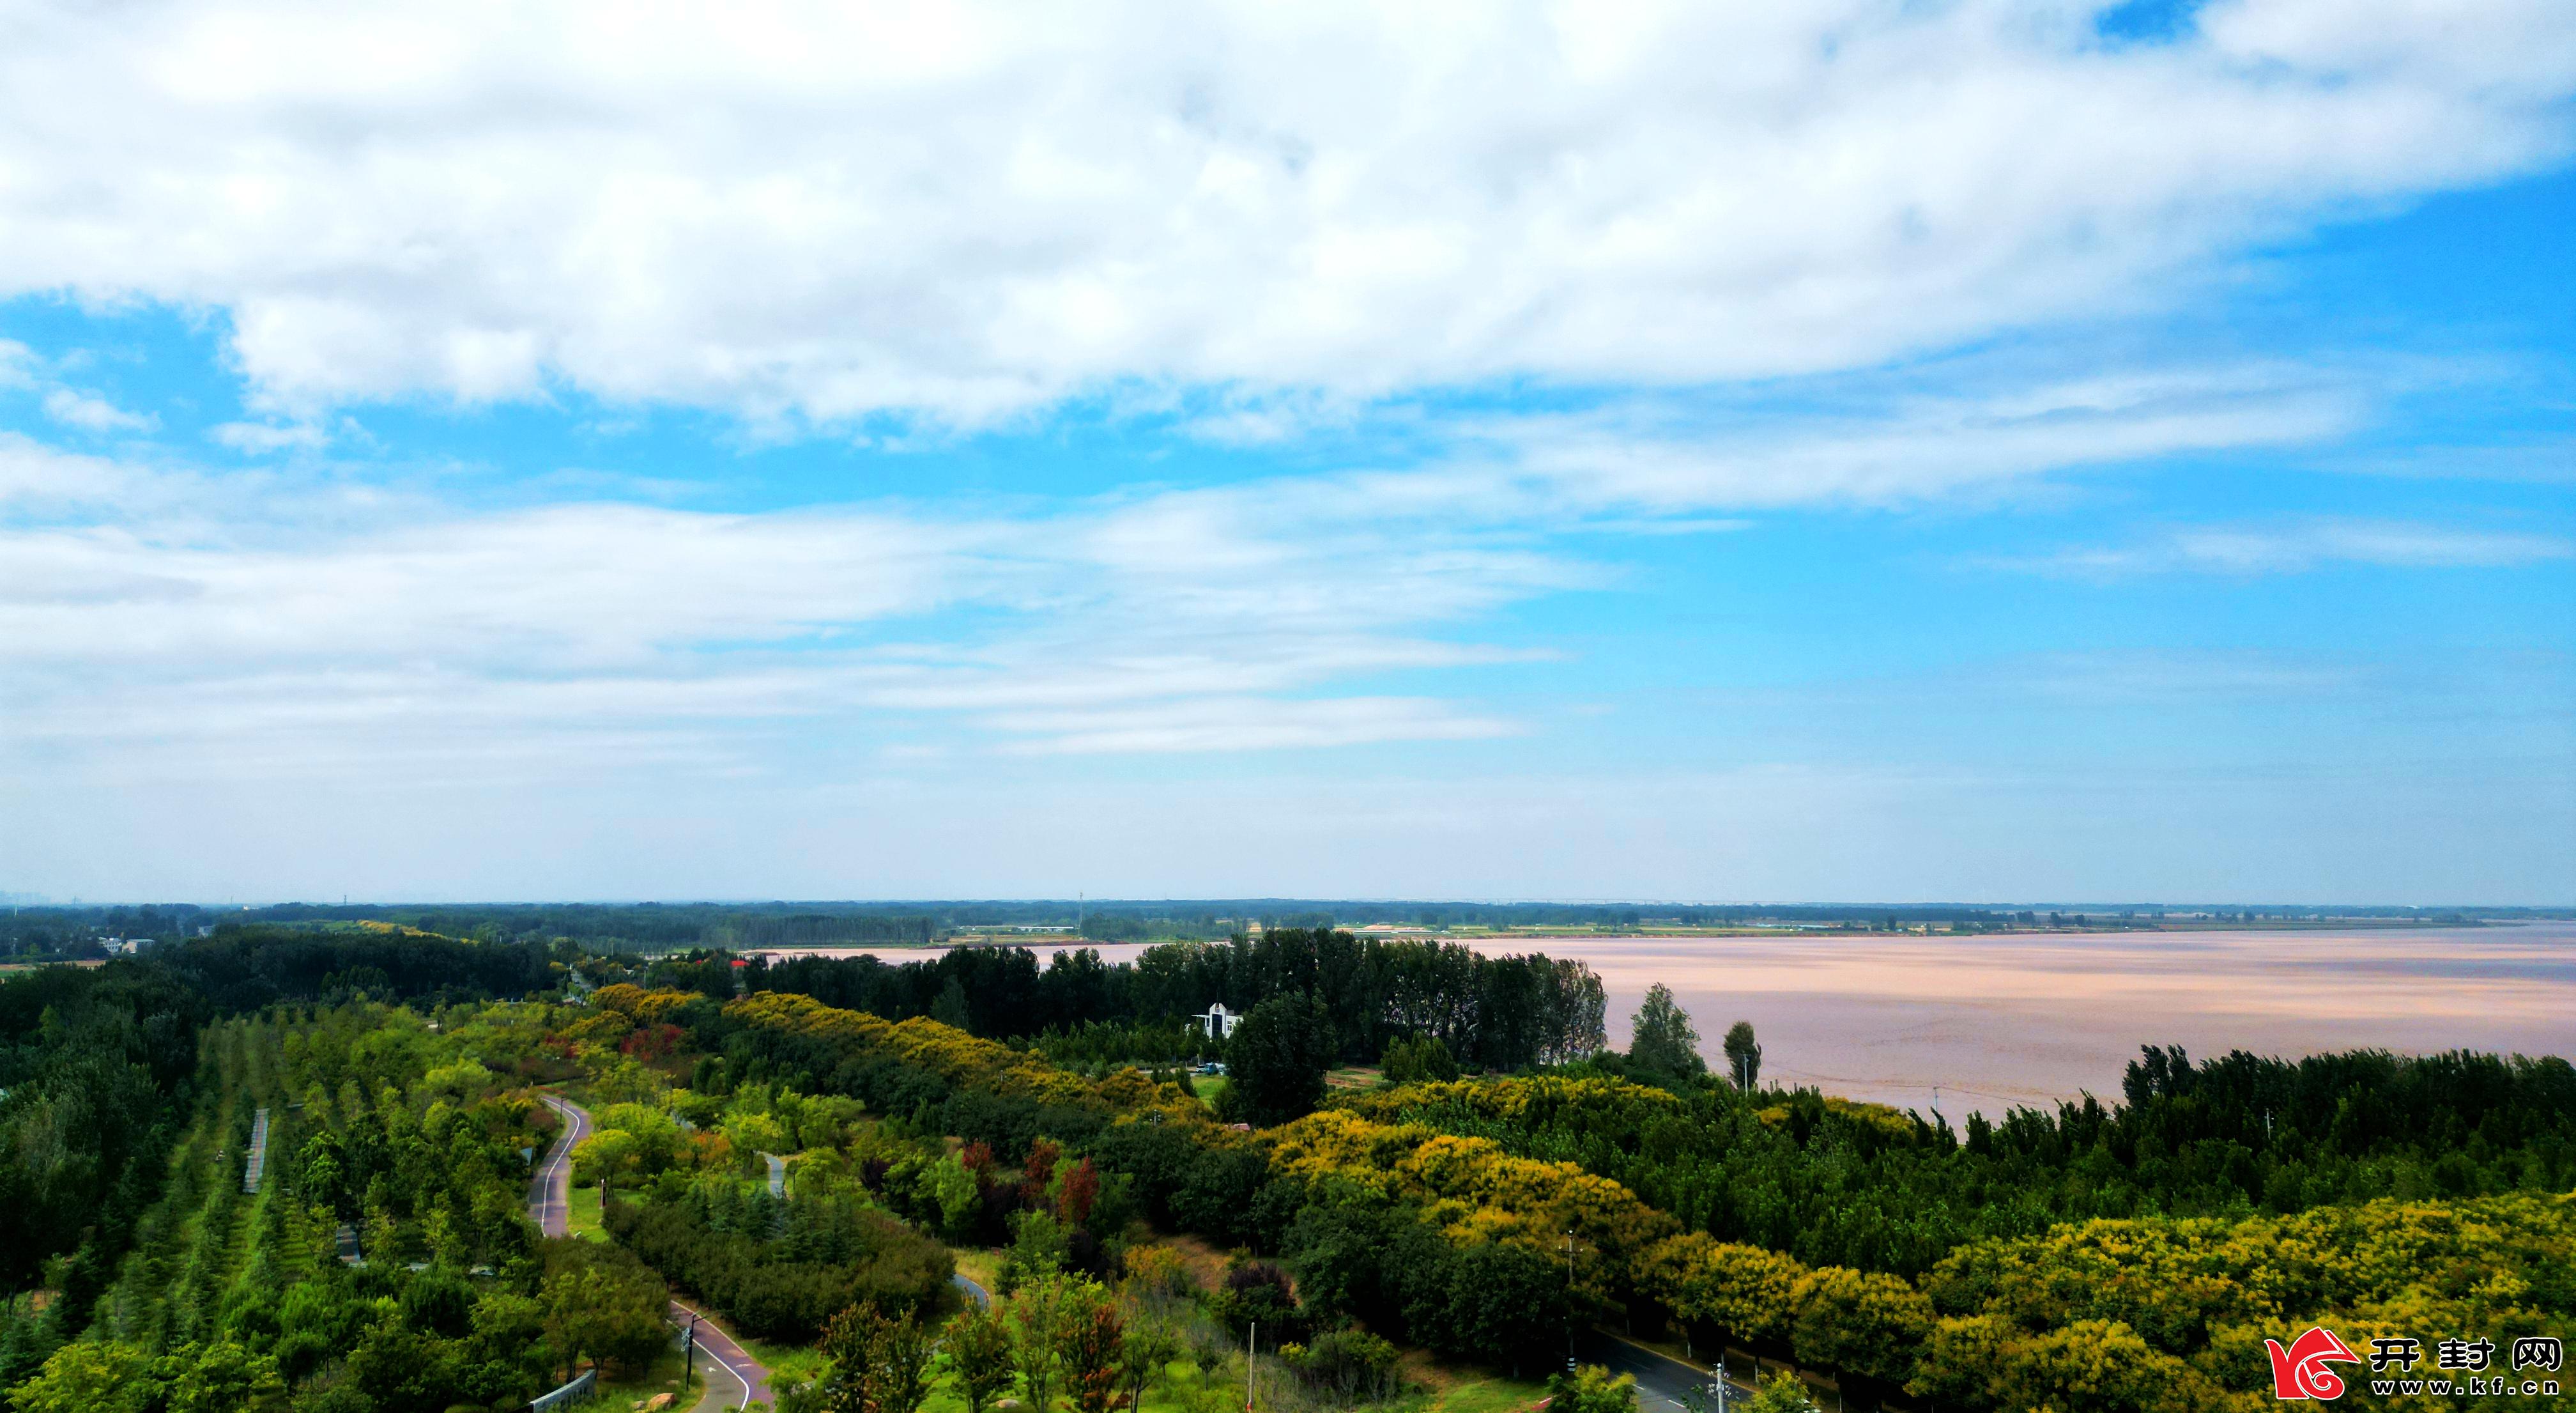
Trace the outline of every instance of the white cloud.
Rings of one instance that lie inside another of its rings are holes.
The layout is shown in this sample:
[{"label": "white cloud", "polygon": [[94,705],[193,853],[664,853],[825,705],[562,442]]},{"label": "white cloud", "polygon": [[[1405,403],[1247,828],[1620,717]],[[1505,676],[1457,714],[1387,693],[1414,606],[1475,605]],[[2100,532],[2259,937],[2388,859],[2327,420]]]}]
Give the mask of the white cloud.
[{"label": "white cloud", "polygon": [[2303,572],[2340,565],[2410,568],[2503,568],[2576,558],[2576,540],[2556,535],[2387,520],[2320,518],[2282,524],[2224,524],[2176,527],[2129,545],[2073,549],[2005,563],[2009,566],[2071,576],[2104,577],[2151,573],[2201,573],[2246,576]]},{"label": "white cloud", "polygon": [[1708,512],[1817,507],[1893,508],[2012,492],[2051,474],[2166,458],[2328,442],[2369,424],[2371,412],[2358,378],[2342,370],[2245,365],[2163,368],[2074,380],[2003,380],[1981,368],[1944,396],[1845,395],[1750,408],[1717,398],[1620,397],[1573,412],[1445,417],[1397,411],[1440,450],[1422,468],[1308,477],[1173,499],[1176,505],[1259,501],[1258,523],[1276,526],[1306,518],[1328,525],[1529,524],[1665,533],[1739,528],[1738,520],[1701,518]]},{"label": "white cloud", "polygon": [[151,513],[171,485],[169,479],[142,472],[116,459],[69,454],[10,431],[0,431],[0,515],[21,516],[114,510],[129,514]]},{"label": "white cloud", "polygon": [[1301,749],[1396,741],[1467,740],[1518,734],[1521,728],[1512,721],[1463,713],[1447,702],[1413,698],[1358,697],[1306,700],[1235,696],[1210,697],[1079,712],[1011,713],[990,718],[990,726],[1032,737],[1014,749],[1035,754],[1121,754]]},{"label": "white cloud", "polygon": [[118,466],[114,493],[92,464],[22,444],[0,456],[0,491],[22,481],[22,505],[87,504],[81,519],[0,521],[0,708],[12,745],[118,773],[232,777],[355,769],[430,776],[486,770],[581,772],[624,757],[704,769],[744,769],[772,722],[833,723],[860,734],[925,730],[1024,752],[1077,753],[1267,749],[1486,736],[1510,728],[1491,714],[1429,697],[1374,694],[1363,685],[1382,676],[1526,660],[1530,655],[1445,638],[1474,614],[1581,578],[1558,558],[1453,531],[1304,540],[1298,526],[1264,524],[1260,502],[1179,492],[1005,514],[858,506],[740,515],[610,503],[473,514],[403,495],[369,506],[328,485],[264,481],[255,506],[231,506],[188,475]]},{"label": "white cloud", "polygon": [[148,430],[155,425],[155,418],[123,411],[105,398],[68,388],[57,387],[48,392],[43,401],[43,410],[49,419],[60,425],[95,433]]},{"label": "white cloud", "polygon": [[[743,5],[660,12],[644,25],[625,6],[451,7],[411,16],[286,0],[211,7],[21,6],[0,24],[0,290],[155,299],[228,313],[239,367],[280,406],[415,393],[518,399],[564,385],[614,402],[674,400],[765,418],[850,419],[888,410],[968,422],[1127,385],[1319,390],[1345,398],[1490,379],[1687,382],[1841,367],[2168,295],[2215,257],[2369,204],[2523,172],[2565,152],[2576,63],[2556,0],[2230,0],[2176,44],[2104,46],[2090,39],[2091,6],[2034,0],[1700,7],[1510,5],[1091,8]],[[1212,433],[1263,438],[1284,414],[1258,398],[1209,419]]]},{"label": "white cloud", "polygon": [[290,450],[318,451],[329,444],[330,436],[326,430],[309,422],[284,424],[244,422],[230,422],[217,425],[207,435],[218,444],[247,455],[263,455]]},{"label": "white cloud", "polygon": [[2264,366],[2094,376],[2075,383],[1999,384],[1945,401],[1850,401],[1785,420],[1688,411],[1649,397],[1582,412],[1461,422],[1390,408],[1452,453],[1418,470],[1309,476],[1014,507],[847,505],[743,514],[600,501],[469,512],[436,483],[372,485],[325,467],[222,474],[67,455],[16,436],[1,440],[0,661],[11,678],[10,735],[166,772],[307,770],[370,758],[450,769],[495,757],[579,770],[620,749],[734,769],[778,720],[842,723],[860,733],[920,731],[1030,753],[1193,752],[1485,737],[1519,728],[1486,706],[1423,694],[1420,677],[1545,657],[1461,638],[1499,609],[1542,595],[1617,583],[1620,570],[1573,556],[1563,532],[1743,531],[1742,510],[1813,504],[1892,505],[2024,485],[2051,471],[2150,456],[2334,436],[2361,415],[2333,378]]},{"label": "white cloud", "polygon": [[48,360],[21,342],[0,338],[0,389],[41,392],[40,408],[46,418],[57,425],[89,433],[133,432],[148,431],[158,424],[153,416],[128,412],[101,395],[71,387],[58,380],[58,374],[86,363],[86,356],[77,353],[57,360]]}]

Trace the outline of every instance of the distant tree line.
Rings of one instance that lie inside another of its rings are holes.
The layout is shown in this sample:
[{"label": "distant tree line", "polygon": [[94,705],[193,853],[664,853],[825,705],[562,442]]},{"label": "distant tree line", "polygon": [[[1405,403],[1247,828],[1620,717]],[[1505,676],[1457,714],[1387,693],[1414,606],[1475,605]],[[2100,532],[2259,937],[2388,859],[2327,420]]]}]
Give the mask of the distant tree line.
[{"label": "distant tree line", "polygon": [[327,929],[231,924],[217,927],[212,937],[188,942],[152,958],[202,991],[220,1012],[245,1013],[277,1002],[326,1002],[367,994],[381,1000],[420,1000],[430,1004],[477,999],[514,998],[553,985],[548,948],[534,943],[481,943],[380,925]]},{"label": "distant tree line", "polygon": [[1584,963],[1536,954],[1490,957],[1462,945],[1428,940],[1359,938],[1340,931],[1284,929],[1222,942],[1162,944],[1146,949],[1134,963],[1107,963],[1091,948],[1059,951],[1044,969],[1027,948],[972,948],[917,962],[808,957],[736,966],[716,955],[667,964],[656,979],[719,996],[770,990],[806,994],[834,1006],[894,1019],[934,1015],[982,1037],[1006,1039],[1075,1031],[1086,1025],[1167,1027],[1219,1004],[1242,1014],[1276,998],[1311,998],[1324,1029],[1326,1055],[1348,1062],[1374,1062],[1393,1040],[1435,1038],[1462,1064],[1499,1071],[1564,1063],[1589,1055],[1603,1043],[1604,989]]},{"label": "distant tree line", "polygon": [[106,939],[139,940],[160,944],[187,938],[219,916],[189,904],[94,908],[19,907],[0,912],[0,957],[33,960],[72,960],[100,958],[108,955],[103,943]]}]

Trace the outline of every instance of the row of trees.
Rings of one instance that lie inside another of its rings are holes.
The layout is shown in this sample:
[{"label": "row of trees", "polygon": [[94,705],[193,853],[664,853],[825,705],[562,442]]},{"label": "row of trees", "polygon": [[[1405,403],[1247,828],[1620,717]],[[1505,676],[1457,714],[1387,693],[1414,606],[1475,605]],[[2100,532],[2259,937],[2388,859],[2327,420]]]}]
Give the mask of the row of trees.
[{"label": "row of trees", "polygon": [[212,1013],[205,1000],[162,968],[122,961],[103,968],[47,967],[0,980],[0,1148],[10,1159],[0,1165],[0,1294],[32,1287],[49,1259],[70,1256],[57,1278],[59,1321],[77,1325],[111,1277],[138,1217],[159,1196],[169,1151],[194,1095],[198,1031]]},{"label": "row of trees", "polygon": [[637,1204],[612,1199],[604,1211],[604,1226],[619,1245],[636,1253],[648,1265],[701,1296],[750,1336],[792,1342],[811,1341],[834,1312],[858,1296],[890,1312],[908,1314],[933,1312],[947,1290],[953,1264],[942,1246],[849,1198],[807,1198],[779,1207],[762,1200],[719,1202],[709,1184],[686,1188],[678,1199]]},{"label": "row of trees", "polygon": [[[192,1413],[296,1408],[297,1413],[427,1413],[527,1399],[590,1359],[624,1369],[650,1359],[664,1344],[664,1284],[629,1253],[593,1243],[539,1240],[520,1206],[526,1151],[541,1143],[528,1098],[468,1056],[495,1048],[489,1010],[450,1008],[435,1031],[415,1013],[359,1003],[309,1015],[289,1010],[205,1026],[201,1066],[188,1087],[187,1128],[168,1150],[161,1189],[129,1224],[133,1248],[85,1310],[58,1298],[39,1315],[14,1301],[0,1327],[0,1398],[18,1413]],[[254,1108],[269,1110],[267,1161],[257,1192],[243,1191]]]},{"label": "row of trees", "polygon": [[[1140,1402],[1191,1342],[1188,1284],[1169,1252],[1156,1250],[1115,1284],[1052,1270],[1034,1272],[1004,1302],[972,1302],[939,1329],[913,1311],[895,1312],[866,1301],[839,1312],[824,1330],[818,1346],[831,1362],[821,1378],[779,1389],[779,1413],[917,1413],[939,1383],[950,1383],[969,1413],[985,1413],[1016,1392],[1025,1407],[1051,1413],[1059,1400],[1076,1413],[1104,1413]],[[1213,1344],[1202,1336],[1192,1353],[1215,1354]],[[1202,1387],[1216,1359],[1198,1360]]]},{"label": "row of trees", "polygon": [[1044,968],[1026,948],[971,948],[916,962],[803,957],[736,968],[720,955],[666,965],[664,980],[719,996],[766,990],[792,992],[895,1020],[925,1015],[988,1038],[1031,1038],[1098,1025],[1175,1027],[1219,1002],[1242,1013],[1278,997],[1311,1000],[1319,1009],[1334,1057],[1353,1062],[1374,1061],[1390,1041],[1415,1036],[1438,1038],[1463,1064],[1505,1070],[1566,1062],[1593,1054],[1604,1042],[1604,993],[1597,975],[1580,962],[1536,955],[1491,957],[1456,943],[1356,938],[1344,931],[1284,929],[1222,942],[1183,942],[1150,947],[1133,963],[1106,963],[1090,948],[1058,952]]},{"label": "row of trees", "polygon": [[1943,1121],[1802,1091],[1741,1090],[1731,1083],[1659,1074],[1651,1086],[1616,1077],[1614,1060],[1543,1075],[1399,1088],[1334,1100],[1369,1117],[1491,1139],[1515,1153],[1564,1159],[1619,1182],[1713,1238],[1790,1253],[1807,1262],[1919,1275],[1963,1243],[2035,1234],[2063,1221],[2156,1214],[2241,1215],[2378,1199],[2461,1197],[2518,1190],[2563,1191],[2576,1183],[2576,1073],[2566,1062],[2460,1054],[2408,1058],[2373,1052],[2282,1061],[2237,1054],[2197,1067],[2177,1050],[2151,1050],[2129,1069],[2128,1104],[2108,1107],[2088,1098],[2048,1111],[2018,1108],[1997,1125],[1971,1115],[1963,1137]]}]

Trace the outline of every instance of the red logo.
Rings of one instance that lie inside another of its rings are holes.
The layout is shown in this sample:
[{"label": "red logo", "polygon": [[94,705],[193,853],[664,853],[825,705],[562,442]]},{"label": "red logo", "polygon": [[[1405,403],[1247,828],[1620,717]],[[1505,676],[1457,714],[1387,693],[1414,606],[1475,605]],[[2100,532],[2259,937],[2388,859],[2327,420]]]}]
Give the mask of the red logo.
[{"label": "red logo", "polygon": [[2333,1400],[2345,1392],[2344,1380],[2327,1366],[2331,1362],[2359,1362],[2361,1358],[2332,1332],[2317,1326],[2298,1337],[2286,1351],[2278,1341],[2266,1339],[2274,1377],[2276,1397],[2282,1400]]}]

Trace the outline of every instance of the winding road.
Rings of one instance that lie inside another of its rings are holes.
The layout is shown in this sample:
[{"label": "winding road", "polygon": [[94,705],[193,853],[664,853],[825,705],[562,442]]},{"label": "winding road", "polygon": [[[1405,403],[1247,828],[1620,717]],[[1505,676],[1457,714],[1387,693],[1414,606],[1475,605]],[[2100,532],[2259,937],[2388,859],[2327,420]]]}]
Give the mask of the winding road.
[{"label": "winding road", "polygon": [[[1628,1373],[1636,1377],[1641,1410],[1651,1413],[1687,1413],[1686,1394],[1715,1382],[1713,1371],[1674,1358],[1598,1328],[1581,1333],[1579,1357],[1586,1363],[1602,1365],[1614,1373]],[[1756,1391],[1746,1359],[1739,1357],[1729,1362],[1727,1402],[1731,1408],[1752,1397]]]},{"label": "winding road", "polygon": [[532,1178],[529,1196],[530,1215],[547,1237],[569,1236],[568,1224],[572,1150],[593,1131],[591,1118],[585,1109],[555,1095],[540,1093],[540,1099],[562,1119],[564,1127],[559,1140]]},{"label": "winding road", "polygon": [[[709,1370],[706,1390],[693,1413],[736,1413],[756,1400],[766,1405],[775,1401],[768,1383],[769,1371],[750,1355],[710,1317],[674,1298],[667,1312],[674,1325],[686,1329],[694,1319],[698,1350],[707,1356],[715,1368]],[[715,1369],[723,1370],[724,1378],[717,1377]]]},{"label": "winding road", "polygon": [[[739,1413],[757,1400],[765,1405],[774,1401],[767,1369],[747,1353],[712,1317],[674,1298],[665,1313],[676,1329],[696,1328],[696,1347],[711,1361],[705,1392],[692,1413]],[[530,1181],[529,1208],[531,1217],[547,1236],[568,1236],[572,1149],[593,1131],[591,1116],[579,1105],[553,1094],[540,1094],[541,1100],[564,1120],[563,1134]]]}]

